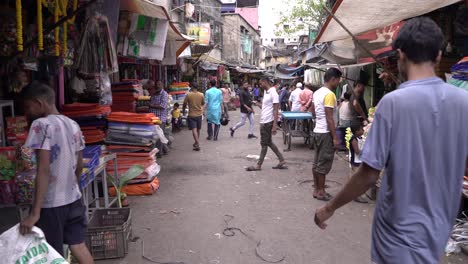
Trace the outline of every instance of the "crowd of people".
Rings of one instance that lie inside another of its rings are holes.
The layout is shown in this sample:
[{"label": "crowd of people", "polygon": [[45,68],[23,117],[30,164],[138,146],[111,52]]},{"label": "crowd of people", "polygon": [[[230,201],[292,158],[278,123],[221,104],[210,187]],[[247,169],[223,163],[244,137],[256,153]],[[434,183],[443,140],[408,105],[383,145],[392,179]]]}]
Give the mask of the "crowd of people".
[{"label": "crowd of people", "polygon": [[[358,198],[377,182],[381,171],[385,171],[375,211],[371,254],[373,263],[439,263],[459,208],[463,174],[468,166],[468,93],[444,82],[435,75],[435,65],[440,61],[444,38],[441,30],[431,19],[417,18],[405,23],[392,46],[399,56],[399,70],[405,81],[397,90],[385,96],[378,105],[371,128],[364,145],[360,143],[363,124],[368,121],[366,107],[361,102],[366,83],[361,80],[338,102],[335,91],[342,82],[343,72],[333,67],[325,72],[323,86],[313,92],[310,86],[297,83],[291,88],[272,84],[271,79],[263,78],[260,82],[261,91],[250,91],[246,84],[239,93],[242,114],[240,122],[230,129],[231,137],[249,118],[250,126],[248,137],[254,139],[254,106],[260,107],[260,158],[255,166],[247,167],[249,171],[260,171],[269,147],[280,161],[273,169],[287,169],[286,160],[273,141],[273,136],[277,133],[280,109],[284,111],[311,111],[316,118],[313,138],[315,152],[312,170],[315,185],[312,197],[327,203],[316,211],[314,222],[322,229],[328,227],[326,223],[340,207]],[[55,104],[55,92],[45,84],[33,83],[23,89],[20,98],[24,101],[25,112],[32,124],[26,146],[38,152],[34,202],[31,213],[20,225],[22,235],[30,232],[34,225],[41,227],[48,242],[63,256],[63,243],[69,244],[73,254],[80,263],[94,263],[85,243],[86,216],[77,179],[81,176],[84,142],[79,126],[72,120],[60,115]],[[183,114],[188,107],[187,125],[193,134],[195,151],[200,151],[200,136],[204,115],[208,124],[208,140],[217,140],[221,124],[226,118],[227,91],[218,89],[213,80],[210,89],[203,95],[194,83],[183,104]],[[332,167],[335,153],[340,147],[340,139],[336,131],[338,120],[341,126],[350,127],[355,135],[350,139],[352,162],[355,172],[343,189],[334,197],[325,191],[325,180]],[[165,123],[168,115],[167,102],[168,95],[158,81],[151,89],[151,110]],[[172,111],[173,119],[179,119],[181,114],[176,105]],[[339,106],[340,117],[335,116]]]}]

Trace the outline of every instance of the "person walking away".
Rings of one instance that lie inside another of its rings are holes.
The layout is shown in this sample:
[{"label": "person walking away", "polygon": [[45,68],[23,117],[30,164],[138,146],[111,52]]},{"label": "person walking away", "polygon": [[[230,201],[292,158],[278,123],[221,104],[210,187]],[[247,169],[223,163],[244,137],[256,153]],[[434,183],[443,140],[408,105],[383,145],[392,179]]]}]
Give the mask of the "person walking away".
[{"label": "person walking away", "polygon": [[253,87],[253,92],[254,100],[256,101],[260,101],[260,87],[259,89],[258,84],[255,84],[254,89]]},{"label": "person walking away", "polygon": [[284,85],[280,91],[279,98],[280,103],[280,107],[281,111],[285,112],[289,110],[288,105],[289,96],[288,85]]},{"label": "person walking away", "polygon": [[[352,127],[351,130],[352,134],[353,134],[348,143],[349,143],[349,161],[351,169],[353,173],[357,171],[357,169],[361,166],[362,162],[360,156],[361,158],[362,149],[364,144],[364,140],[362,137],[364,133],[364,130],[362,126],[358,127]],[[364,194],[359,197],[353,200],[359,203],[368,203],[368,201],[365,194]]]},{"label": "person walking away", "polygon": [[[149,88],[149,92],[151,96],[150,101],[150,112],[154,114],[159,118],[161,122],[160,126],[166,136],[166,125],[168,113],[167,107],[168,107],[169,96],[167,92],[163,88],[163,84],[161,81],[157,81],[155,87],[154,82],[150,81],[148,83]],[[160,140],[156,145],[161,152],[161,154],[167,154],[169,150],[166,144],[163,144]]]},{"label": "person walking away", "polygon": [[340,150],[342,149],[346,149],[346,142],[345,137],[347,128],[353,128],[351,127],[357,128],[363,126],[358,124],[362,122],[360,122],[352,126],[353,115],[352,113],[350,104],[351,92],[347,92],[343,94],[343,99],[339,106],[338,123],[338,127],[341,132],[340,140],[341,144],[340,145]]},{"label": "person walking away", "polygon": [[248,83],[244,83],[241,91],[240,92],[240,105],[241,117],[241,121],[234,126],[235,127],[230,128],[231,136],[232,138],[234,135],[236,130],[245,125],[246,121],[246,119],[249,119],[249,130],[248,139],[257,138],[254,134],[254,118],[255,112],[253,108],[252,98],[248,90]]},{"label": "person walking away", "polygon": [[42,230],[48,243],[60,254],[64,257],[63,245],[67,243],[73,255],[79,263],[86,264],[94,263],[93,259],[85,244],[85,239],[87,224],[87,211],[83,202],[79,183],[83,170],[83,158],[82,151],[85,145],[82,133],[78,124],[74,121],[60,114],[55,105],[55,93],[52,88],[36,81],[23,88],[19,97],[23,100],[26,115],[30,124],[30,130],[25,146],[36,151],[37,161],[37,172],[35,182],[35,192],[30,215],[20,223],[20,232],[24,235],[30,233],[34,225]]},{"label": "person walking away", "polygon": [[351,127],[351,123],[353,118],[353,114],[350,107],[350,102],[351,94],[350,92],[346,92],[343,96],[343,100],[340,104],[339,109],[339,127],[345,129],[349,127]]},{"label": "person walking away", "polygon": [[223,105],[224,111],[223,109],[224,114],[229,121],[229,105],[231,97],[231,91],[228,83],[225,83],[223,88],[221,88],[223,99]]},{"label": "person walking away", "polygon": [[[300,112],[308,112],[313,113],[312,109],[313,105],[313,93],[312,88],[310,84],[307,84],[304,86],[304,90],[302,90],[299,96],[299,100],[301,104]],[[312,121],[310,120],[302,120],[301,122],[308,133],[309,135],[312,130],[313,128]]]},{"label": "person walking away", "polygon": [[188,105],[189,111],[187,121],[188,127],[192,132],[194,140],[193,149],[195,151],[200,151],[200,146],[199,139],[201,131],[202,126],[203,114],[203,109],[205,105],[205,99],[203,94],[198,91],[198,86],[196,82],[192,82],[190,86],[191,90],[187,95],[184,100],[183,107],[183,113],[185,113]]},{"label": "person walking away", "polygon": [[173,132],[179,132],[181,129],[181,121],[181,113],[179,107],[180,107],[179,103],[175,103],[173,107],[173,109],[171,113],[172,117],[172,128]]},{"label": "person walking away", "polygon": [[335,150],[339,148],[339,141],[336,134],[334,117],[337,104],[336,97],[334,92],[341,82],[342,72],[335,68],[331,68],[326,71],[324,77],[325,85],[314,93],[313,99],[316,117],[316,124],[314,130],[314,143],[315,155],[313,165],[313,172],[315,187],[313,194],[313,198],[324,201],[328,201],[333,197],[325,191],[325,186],[326,176],[331,170],[333,163]]},{"label": "person walking away", "polygon": [[313,98],[313,93],[312,88],[310,84],[306,84],[304,90],[302,90],[299,96],[299,100],[301,104],[301,108],[300,111],[305,112],[312,112]]},{"label": "person walking away", "polygon": [[279,159],[279,162],[277,166],[273,167],[273,169],[287,169],[286,162],[282,154],[274,143],[272,136],[277,134],[277,126],[279,111],[279,97],[277,93],[276,88],[271,86],[271,82],[268,78],[264,78],[260,80],[261,87],[264,91],[263,101],[260,106],[262,110],[261,114],[260,127],[260,132],[261,153],[258,161],[256,166],[247,167],[247,171],[260,171],[267,153],[268,148],[269,146]]},{"label": "person walking away", "polygon": [[206,91],[206,113],[208,128],[208,135],[207,140],[212,140],[217,141],[221,124],[220,123],[223,112],[223,99],[222,92],[216,87],[216,83],[215,79],[210,81],[211,88]]},{"label": "person walking away", "polygon": [[289,98],[289,109],[293,112],[300,112],[301,110],[300,93],[301,95],[303,85],[300,82],[296,84],[296,88],[295,89],[291,94]]},{"label": "person walking away", "polygon": [[367,117],[367,113],[362,106],[361,101],[362,103],[366,85],[363,81],[359,80],[358,80],[355,85],[351,94],[349,106],[350,111],[352,116],[351,121],[349,127],[358,127],[364,124],[365,126],[368,122],[369,124]]},{"label": "person walking away", "polygon": [[393,49],[398,52],[399,58],[398,63],[400,74],[406,81],[396,90],[384,96],[377,106],[372,124],[361,154],[362,165],[336,197],[315,212],[315,222],[320,228],[325,229],[327,220],[331,218],[335,211],[362,194],[378,180],[380,171],[385,170],[374,214],[371,254],[372,262],[379,264],[424,263],[436,264],[440,262],[459,210],[464,170],[468,167],[468,138],[466,134],[468,127],[468,92],[446,83],[437,77],[435,67],[440,62],[444,43],[444,36],[438,25],[431,18],[421,17],[406,21],[393,43]]}]

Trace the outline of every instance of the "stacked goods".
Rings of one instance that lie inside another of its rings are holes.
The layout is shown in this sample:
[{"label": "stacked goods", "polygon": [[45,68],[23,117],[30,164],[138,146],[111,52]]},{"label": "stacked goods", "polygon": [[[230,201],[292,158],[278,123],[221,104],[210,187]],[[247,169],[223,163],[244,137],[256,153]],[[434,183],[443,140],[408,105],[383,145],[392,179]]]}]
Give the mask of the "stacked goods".
[{"label": "stacked goods", "polygon": [[149,96],[139,96],[137,100],[137,104],[136,111],[138,113],[148,113],[150,109],[150,103],[151,97]]},{"label": "stacked goods", "polygon": [[19,117],[10,117],[6,118],[7,128],[6,132],[7,140],[9,144],[14,146],[19,145],[23,145],[26,140],[28,132],[27,128],[28,126],[26,117],[22,116],[17,116]]},{"label": "stacked goods", "polygon": [[449,83],[453,85],[463,89],[468,90],[468,57],[464,57],[463,59],[456,64],[451,68],[452,73],[452,77],[449,81]]},{"label": "stacked goods", "polygon": [[187,93],[190,89],[189,84],[188,82],[181,82],[179,83],[174,83],[170,85],[169,90],[169,95],[171,95],[174,102],[174,103],[178,102],[181,106],[182,105],[184,100]]},{"label": "stacked goods", "polygon": [[105,138],[105,134],[106,120],[104,119],[111,111],[111,107],[97,104],[74,103],[72,104],[64,105],[62,113],[70,118],[74,120],[79,124],[81,129],[83,133],[86,144],[97,144],[103,142]]},{"label": "stacked goods", "polygon": [[112,111],[115,112],[121,111],[126,112],[136,112],[136,103],[139,96],[143,96],[143,91],[142,84],[137,80],[123,80],[123,82],[117,83],[112,84],[112,92],[113,100]]},{"label": "stacked goods", "polygon": [[[158,149],[154,147],[156,143],[163,134],[162,129],[154,124],[160,124],[160,120],[153,114],[139,114],[133,113],[117,112],[108,116],[109,125],[108,126],[108,134],[106,140],[108,151],[116,154],[117,168],[117,174],[122,175],[134,165],[142,165],[146,170],[140,175],[130,182],[130,185],[125,187],[125,193],[129,195],[136,195],[153,194],[157,188],[154,186],[159,186],[157,178],[160,168],[156,161],[156,156]],[[114,164],[111,160],[107,165],[107,170],[110,174],[114,172]],[[115,190],[110,187],[110,193],[115,195]]]}]

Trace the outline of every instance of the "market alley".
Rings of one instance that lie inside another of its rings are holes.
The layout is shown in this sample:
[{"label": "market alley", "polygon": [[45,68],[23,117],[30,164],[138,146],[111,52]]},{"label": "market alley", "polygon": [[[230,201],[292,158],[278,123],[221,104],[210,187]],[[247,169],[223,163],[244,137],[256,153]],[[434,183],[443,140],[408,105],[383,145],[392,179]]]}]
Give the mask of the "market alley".
[{"label": "market alley", "polygon": [[[303,145],[303,139],[294,138],[291,152],[284,152],[290,169],[277,171],[270,168],[276,164],[275,156],[270,150],[262,172],[246,172],[244,168],[254,163],[247,159],[247,155],[258,155],[260,150],[259,140],[247,139],[248,127],[243,127],[230,139],[228,128],[222,127],[219,142],[206,142],[206,123],[202,136],[201,152],[191,151],[192,140],[190,132],[185,130],[176,135],[170,156],[160,160],[163,169],[159,177],[161,185],[155,195],[147,197],[131,197],[133,240],[130,244],[128,254],[125,258],[96,262],[100,264],[117,264],[174,263],[197,264],[247,264],[266,263],[260,257],[272,262],[284,259],[281,263],[308,264],[327,264],[342,263],[355,264],[370,263],[370,244],[373,204],[352,203],[339,210],[326,231],[318,230],[313,221],[313,211],[323,203],[312,198],[311,173],[312,151]],[[348,170],[347,163],[336,155],[334,166],[327,183],[330,193],[335,194],[347,179]],[[225,219],[230,227],[240,228],[248,237],[237,231],[233,237],[222,235],[226,226]],[[443,263],[466,263],[467,259],[460,254]],[[238,120],[239,114],[231,111],[231,124]],[[276,143],[283,148],[280,132],[276,137]],[[144,243],[144,256],[157,262],[144,259],[142,249]]]}]

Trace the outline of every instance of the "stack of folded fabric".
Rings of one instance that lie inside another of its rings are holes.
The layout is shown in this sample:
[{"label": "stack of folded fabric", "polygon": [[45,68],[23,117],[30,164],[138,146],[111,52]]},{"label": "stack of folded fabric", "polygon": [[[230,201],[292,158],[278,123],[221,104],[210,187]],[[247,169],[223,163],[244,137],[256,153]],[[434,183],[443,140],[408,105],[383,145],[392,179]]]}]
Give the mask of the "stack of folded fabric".
[{"label": "stack of folded fabric", "polygon": [[136,111],[138,113],[148,113],[150,109],[150,101],[151,97],[149,96],[139,96],[137,100],[137,104]]},{"label": "stack of folded fabric", "polygon": [[464,57],[463,59],[453,66],[452,66],[451,70],[453,75],[452,74],[452,78],[449,81],[449,83],[463,89],[468,90],[468,57]]},{"label": "stack of folded fabric", "polygon": [[103,142],[105,138],[105,134],[106,122],[105,117],[110,114],[111,110],[110,106],[105,106],[97,104],[75,103],[71,104],[65,105],[64,104],[62,113],[70,118],[74,120],[79,124],[81,129],[83,133],[86,144],[98,144]]},{"label": "stack of folded fabric", "polygon": [[[108,132],[106,140],[107,145],[107,150],[112,153],[116,153],[117,159],[117,174],[121,175],[134,165],[140,165],[144,167],[145,171],[135,179],[131,181],[129,186],[127,186],[125,192],[129,195],[137,195],[152,194],[156,190],[155,186],[160,186],[157,178],[160,168],[156,161],[156,155],[159,151],[155,146],[159,139],[164,138],[164,133],[160,127],[156,125],[161,123],[159,119],[153,113],[142,114],[123,112],[113,112],[107,117],[108,121]],[[112,174],[114,171],[114,165],[112,161],[107,164],[107,171]]]},{"label": "stack of folded fabric", "polygon": [[112,110],[113,112],[117,111],[130,112],[136,112],[136,103],[139,96],[143,96],[143,91],[142,84],[137,80],[123,80],[123,82],[117,83],[112,83],[112,91],[113,101]]},{"label": "stack of folded fabric", "polygon": [[169,90],[169,95],[171,95],[174,102],[174,103],[178,102],[181,106],[183,102],[187,93],[190,89],[189,84],[188,82],[181,82],[179,83],[174,83],[170,85]]}]

